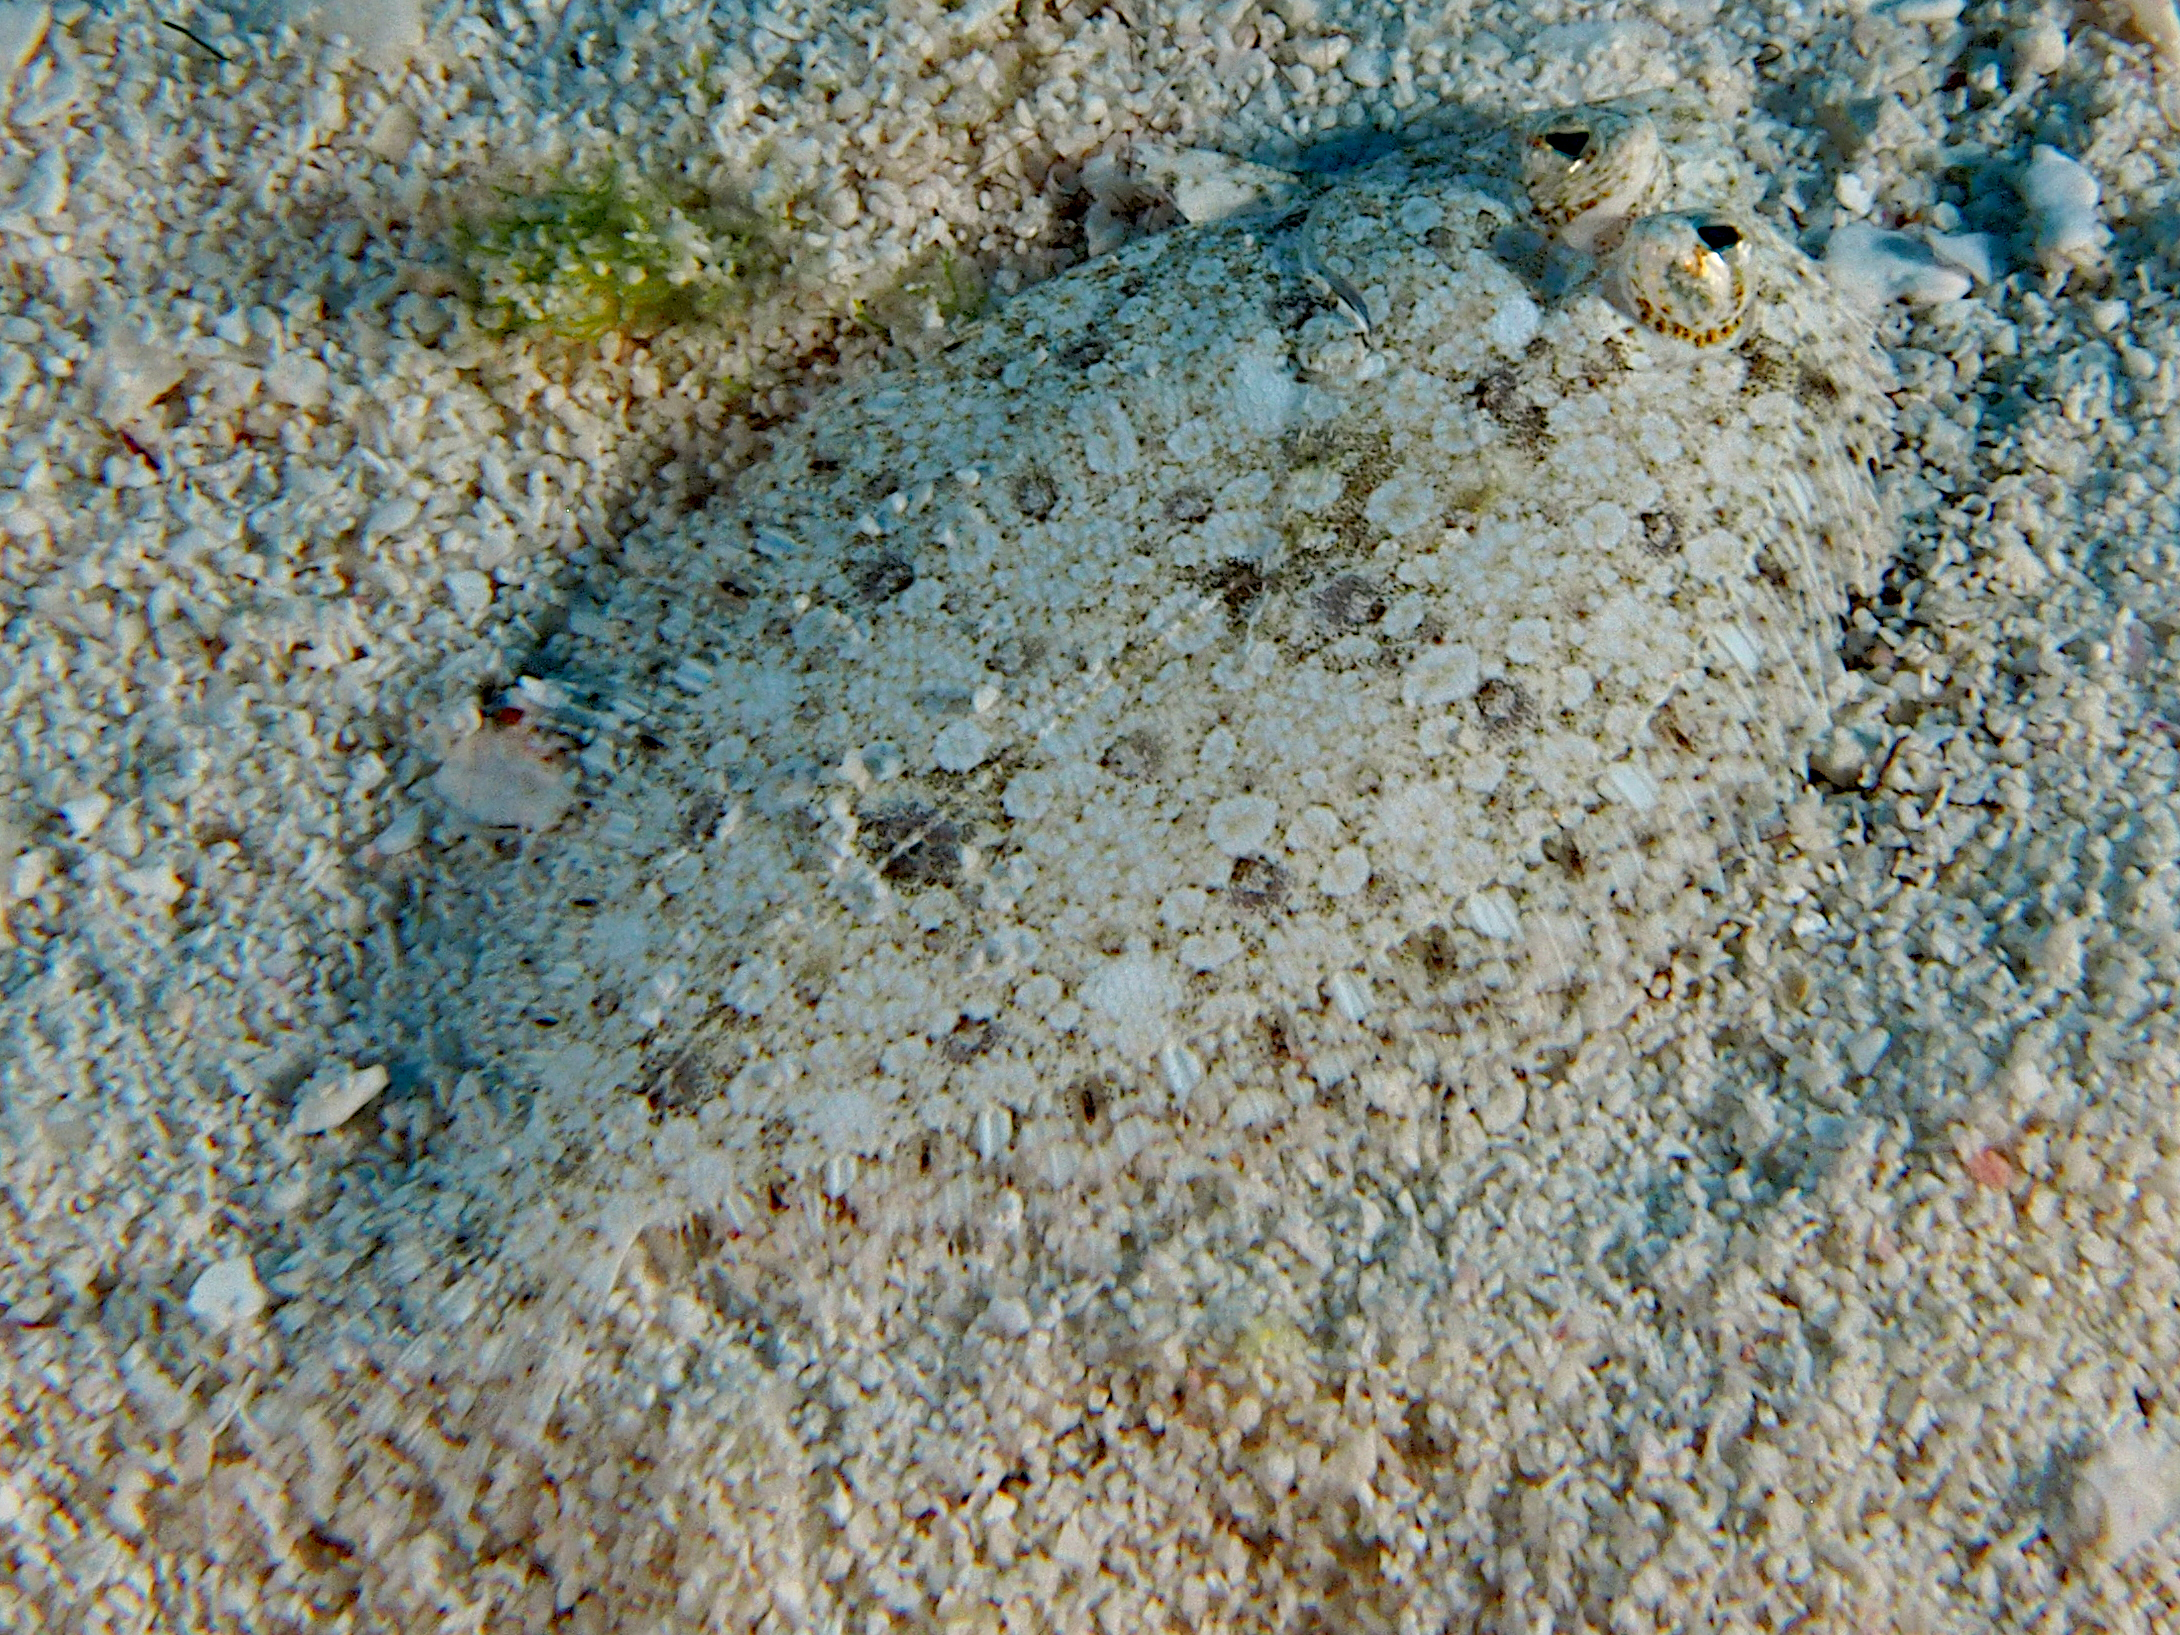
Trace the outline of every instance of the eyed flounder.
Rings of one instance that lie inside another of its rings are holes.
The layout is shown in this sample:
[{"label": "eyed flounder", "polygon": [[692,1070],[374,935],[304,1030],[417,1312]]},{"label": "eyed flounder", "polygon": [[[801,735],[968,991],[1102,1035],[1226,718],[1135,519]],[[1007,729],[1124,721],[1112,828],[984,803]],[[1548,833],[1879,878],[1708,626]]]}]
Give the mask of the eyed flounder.
[{"label": "eyed flounder", "polygon": [[[727,502],[649,546],[579,666],[649,665],[651,754],[594,746],[586,815],[552,843],[553,924],[505,959],[553,972],[563,1014],[581,997],[586,1056],[658,1106],[728,1125],[727,1150],[799,1175],[947,1133],[986,1149],[1095,1084],[1133,1084],[1196,1117],[1266,1118],[1264,1039],[1323,1063],[1366,1059],[1390,1018],[1447,1073],[1532,1052],[1609,1022],[1715,907],[1724,869],[1794,786],[1809,732],[1824,719],[1836,618],[1890,549],[1873,474],[1890,436],[1885,369],[1866,332],[1789,240],[1751,213],[1729,149],[1679,109],[1636,104],[1547,116],[1512,150],[1429,142],[1233,219],[1139,240],[1005,304],[939,357],[843,388],[787,430]],[[534,698],[574,697],[566,676],[532,686]]]}]

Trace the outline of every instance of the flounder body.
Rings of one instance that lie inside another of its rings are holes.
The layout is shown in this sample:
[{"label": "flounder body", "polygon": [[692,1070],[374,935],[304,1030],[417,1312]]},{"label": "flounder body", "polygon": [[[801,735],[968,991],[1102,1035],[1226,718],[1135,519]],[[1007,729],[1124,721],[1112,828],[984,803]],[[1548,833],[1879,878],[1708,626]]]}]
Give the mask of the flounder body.
[{"label": "flounder body", "polygon": [[[523,957],[590,1004],[585,1036],[627,1089],[727,1126],[736,1160],[800,1174],[949,1135],[984,1149],[1101,1084],[1132,1084],[1194,1116],[1265,1117],[1264,1039],[1321,1060],[1425,1037],[1441,1076],[1555,1047],[1614,1019],[1715,907],[1723,872],[1795,785],[1810,732],[1825,720],[1836,620],[1891,549],[1872,473],[1890,438],[1885,370],[1866,332],[1789,240],[1742,208],[1729,152],[1672,123],[1652,174],[1592,191],[1641,220],[1603,227],[1586,192],[1556,206],[1606,258],[1551,295],[1520,181],[1442,143],[1335,177],[1279,209],[1142,240],[1012,300],[937,359],[844,388],[788,430],[732,497],[652,551],[671,575],[626,587],[611,615],[656,623],[655,585],[675,583],[651,754],[605,775],[577,837],[552,841],[565,915]],[[1678,234],[1662,262],[1612,258]],[[1629,290],[1655,295],[1665,314],[1629,315]]]}]

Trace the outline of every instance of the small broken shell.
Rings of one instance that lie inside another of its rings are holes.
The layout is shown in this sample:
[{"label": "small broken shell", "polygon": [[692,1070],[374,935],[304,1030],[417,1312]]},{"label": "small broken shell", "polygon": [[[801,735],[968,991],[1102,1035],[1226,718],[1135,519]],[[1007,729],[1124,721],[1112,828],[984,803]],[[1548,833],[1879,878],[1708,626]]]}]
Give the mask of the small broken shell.
[{"label": "small broken shell", "polygon": [[1730,220],[1715,216],[1671,214],[1646,217],[1630,225],[1607,279],[1608,294],[1631,318],[1658,333],[1702,348],[1729,341],[1739,332],[1750,305],[1752,289],[1748,234]]},{"label": "small broken shell", "polygon": [[1554,109],[1531,122],[1523,164],[1523,180],[1533,207],[1570,247],[1587,252],[1595,250],[1641,206],[1661,175],[1664,160],[1657,126],[1646,115],[1608,107]]}]

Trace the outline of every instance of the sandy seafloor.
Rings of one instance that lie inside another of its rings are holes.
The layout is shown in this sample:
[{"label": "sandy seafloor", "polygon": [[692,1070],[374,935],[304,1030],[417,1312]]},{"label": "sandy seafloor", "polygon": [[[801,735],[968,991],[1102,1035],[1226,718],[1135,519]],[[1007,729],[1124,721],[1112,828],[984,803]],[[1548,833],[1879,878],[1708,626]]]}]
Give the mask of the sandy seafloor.
[{"label": "sandy seafloor", "polygon": [[[2035,5],[1177,6],[477,7],[181,12],[0,6],[0,252],[0,689],[0,1629],[2130,1630],[2180,1628],[2180,1244],[2175,972],[2180,714],[2180,87],[2138,39]],[[430,776],[556,635],[670,653],[686,633],[617,623],[616,597],[676,584],[660,527],[709,502],[825,380],[930,341],[901,271],[946,244],[1006,292],[1081,257],[1099,155],[1152,135],[1262,157],[1671,82],[1701,89],[1771,180],[1765,208],[1818,252],[1853,202],[1881,225],[1994,235],[1998,276],[1956,301],[1876,317],[1900,373],[1899,564],[1843,637],[1849,696],[1818,770],[1623,1031],[1496,1086],[1440,1082],[1425,1038],[1357,1037],[1414,1064],[1416,1094],[1374,1106],[1337,1062],[1296,1063],[1290,1116],[1064,1132],[1066,1165],[1010,1162],[969,1131],[890,1168],[700,1197],[662,1148],[701,1140],[529,1042],[463,974],[523,908],[558,834],[490,832],[446,805]],[[606,160],[751,199],[790,225],[791,281],[731,325],[577,344],[482,332],[453,264],[453,227],[494,195]],[[2062,279],[2043,266],[2014,182],[2039,141],[2090,167],[2111,241]],[[1221,1262],[1281,1281],[1286,1313],[1205,1314],[1200,1292]],[[384,1088],[332,1131],[298,1115],[374,1068]]]}]

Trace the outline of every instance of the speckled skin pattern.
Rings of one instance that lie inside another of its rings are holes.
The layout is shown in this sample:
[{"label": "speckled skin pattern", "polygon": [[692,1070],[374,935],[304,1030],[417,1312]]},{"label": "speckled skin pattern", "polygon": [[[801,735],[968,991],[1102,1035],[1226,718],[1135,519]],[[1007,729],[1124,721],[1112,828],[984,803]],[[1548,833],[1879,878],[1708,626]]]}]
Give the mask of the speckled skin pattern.
[{"label": "speckled skin pattern", "polygon": [[[1444,143],[1335,177],[1287,210],[1141,240],[1007,303],[934,360],[852,385],[787,430],[730,501],[678,534],[682,675],[650,756],[585,792],[603,840],[561,837],[563,984],[591,998],[597,1059],[656,1105],[735,1121],[738,1149],[795,1173],[1044,1113],[1096,1073],[1198,1116],[1251,1120],[1252,1044],[1337,1010],[1429,1030],[1463,1049],[1514,1057],[1614,1021],[1717,902],[1719,884],[1797,784],[1810,731],[1824,720],[1836,618],[1891,548],[1872,474],[1890,439],[1885,370],[1867,335],[1781,234],[1742,211],[1758,294],[1731,343],[1696,349],[1642,328],[1604,298],[1594,267],[1554,260],[1519,181]],[[1676,170],[1653,191],[1662,208],[1708,210],[1732,163],[1684,122],[1665,131]],[[1367,300],[1368,335],[1325,274]]]}]

